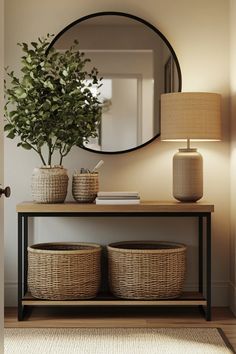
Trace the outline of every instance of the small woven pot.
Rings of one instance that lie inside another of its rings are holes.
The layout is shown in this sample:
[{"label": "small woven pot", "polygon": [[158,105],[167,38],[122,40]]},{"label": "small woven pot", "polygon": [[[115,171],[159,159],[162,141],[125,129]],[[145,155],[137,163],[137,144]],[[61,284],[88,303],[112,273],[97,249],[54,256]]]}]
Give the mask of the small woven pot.
[{"label": "small woven pot", "polygon": [[29,290],[34,297],[42,299],[57,300],[61,300],[86,299],[95,297],[100,287],[101,273],[100,259],[101,255],[101,246],[93,243],[46,243],[44,244],[38,244],[28,247],[28,284]]},{"label": "small woven pot", "polygon": [[60,203],[64,202],[67,194],[68,182],[69,179],[67,174],[67,170],[60,166],[44,166],[39,168],[35,168],[32,175],[31,184],[31,189],[33,200],[38,203]]},{"label": "small woven pot", "polygon": [[109,287],[112,293],[117,297],[129,299],[159,299],[174,298],[180,296],[183,288],[186,269],[186,246],[181,244],[173,243],[149,241],[131,241],[127,242],[119,242],[107,245],[108,253]]},{"label": "small woven pot", "polygon": [[72,186],[72,194],[75,200],[80,203],[92,203],[95,199],[97,195],[97,193],[99,189],[99,182],[98,173],[87,173],[83,174],[75,174],[73,175]]}]

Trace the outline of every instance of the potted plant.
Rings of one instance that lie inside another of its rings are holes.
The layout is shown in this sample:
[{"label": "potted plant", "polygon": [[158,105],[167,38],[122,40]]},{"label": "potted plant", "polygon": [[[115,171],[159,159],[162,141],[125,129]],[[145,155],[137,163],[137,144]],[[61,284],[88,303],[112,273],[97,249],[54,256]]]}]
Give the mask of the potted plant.
[{"label": "potted plant", "polygon": [[[37,42],[25,43],[18,43],[24,53],[21,59],[21,78],[16,77],[13,71],[6,69],[9,79],[8,85],[5,81],[5,93],[6,99],[5,110],[6,124],[4,129],[7,133],[7,137],[11,139],[18,138],[17,146],[29,150],[33,150],[38,154],[43,166],[34,171],[32,179],[32,194],[35,202],[64,202],[67,192],[68,176],[62,165],[63,159],[70,151],[73,146],[82,147],[89,138],[97,137],[101,116],[101,105],[97,96],[91,93],[91,85],[97,89],[101,86],[101,81],[98,77],[98,72],[95,67],[89,72],[85,71],[86,64],[91,59],[85,58],[84,53],[79,51],[77,41],[66,51],[57,51],[52,47],[48,49],[52,35],[48,35],[44,38],[38,38]],[[58,158],[57,162],[55,167],[55,158]]]}]

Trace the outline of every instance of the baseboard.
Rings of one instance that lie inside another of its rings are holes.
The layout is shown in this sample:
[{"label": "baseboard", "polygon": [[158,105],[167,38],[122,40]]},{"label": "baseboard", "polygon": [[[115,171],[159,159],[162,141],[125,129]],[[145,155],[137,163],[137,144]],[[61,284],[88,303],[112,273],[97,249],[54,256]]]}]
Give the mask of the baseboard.
[{"label": "baseboard", "polygon": [[232,282],[230,282],[229,285],[229,303],[230,301],[229,305],[231,310],[234,314],[236,317],[236,285]]},{"label": "baseboard", "polygon": [[[229,295],[230,293],[230,298],[235,300],[236,291],[236,287],[231,283],[227,282],[213,282],[212,285],[212,306],[231,306],[233,312],[235,309],[235,305],[236,305],[235,301],[231,303],[229,303]],[[17,283],[15,282],[6,282],[5,285],[5,306],[14,307],[17,305]],[[197,287],[197,283],[189,283],[185,286],[184,290],[189,291],[196,291]],[[232,292],[232,297],[231,295]]]}]

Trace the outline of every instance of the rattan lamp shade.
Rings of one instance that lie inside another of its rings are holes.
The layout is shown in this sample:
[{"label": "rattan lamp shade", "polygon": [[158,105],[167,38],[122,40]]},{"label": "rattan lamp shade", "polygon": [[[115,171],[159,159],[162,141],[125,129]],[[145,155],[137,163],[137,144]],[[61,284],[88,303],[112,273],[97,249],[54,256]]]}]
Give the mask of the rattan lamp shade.
[{"label": "rattan lamp shade", "polygon": [[221,95],[214,93],[185,92],[183,93],[177,93],[163,94],[161,97],[161,140],[167,140],[171,141],[182,140],[187,140],[187,148],[181,149],[173,156],[173,197],[182,202],[194,202],[202,198],[203,194],[203,160],[201,155],[196,149],[190,148],[190,140],[221,140]]},{"label": "rattan lamp shade", "polygon": [[185,139],[202,140],[221,140],[221,95],[216,93],[194,92],[181,92],[179,93],[162,94],[161,99],[161,140],[181,140]]}]

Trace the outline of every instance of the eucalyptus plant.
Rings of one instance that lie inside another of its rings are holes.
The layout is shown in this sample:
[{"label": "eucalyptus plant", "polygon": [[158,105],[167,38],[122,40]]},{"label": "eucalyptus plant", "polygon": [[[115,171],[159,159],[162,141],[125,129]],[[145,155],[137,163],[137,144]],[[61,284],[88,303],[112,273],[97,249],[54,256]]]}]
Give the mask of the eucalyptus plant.
[{"label": "eucalyptus plant", "polygon": [[33,149],[39,156],[44,165],[52,165],[52,155],[58,150],[60,158],[59,164],[61,165],[63,159],[70,151],[73,146],[81,147],[91,138],[97,137],[101,118],[102,107],[98,96],[92,93],[91,86],[96,92],[102,84],[102,79],[98,77],[98,70],[94,68],[88,72],[84,69],[90,60],[79,50],[77,40],[67,51],[58,51],[49,46],[52,35],[48,34],[45,38],[38,38],[37,42],[25,43],[18,43],[24,53],[21,59],[22,66],[20,78],[7,68],[6,71],[9,78],[8,85],[5,81],[5,95],[6,99],[5,112],[6,124],[4,128],[9,138],[19,137],[20,141],[17,145],[29,150]]}]

